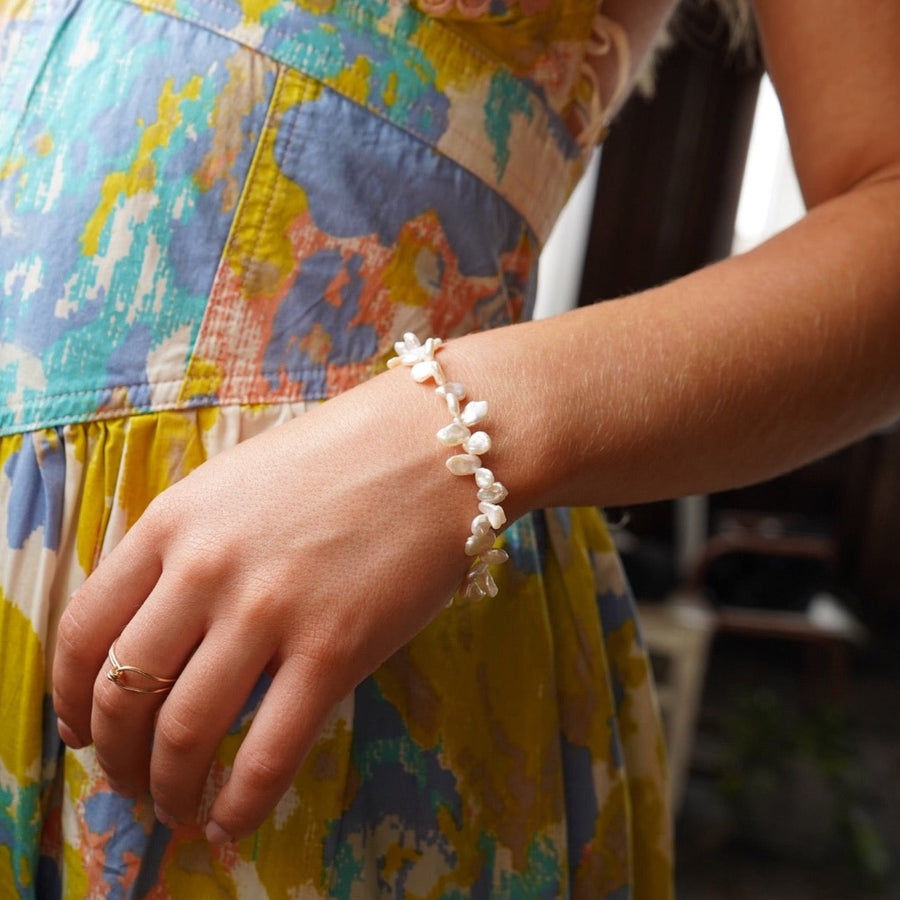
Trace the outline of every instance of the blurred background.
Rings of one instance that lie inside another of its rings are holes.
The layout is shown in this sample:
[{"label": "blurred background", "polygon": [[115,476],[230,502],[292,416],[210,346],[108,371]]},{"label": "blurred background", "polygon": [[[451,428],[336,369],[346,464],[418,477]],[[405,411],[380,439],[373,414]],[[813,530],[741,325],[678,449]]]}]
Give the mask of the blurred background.
[{"label": "blurred background", "polygon": [[[656,674],[669,745],[678,858],[677,888],[679,900],[782,900],[880,898],[900,900],[900,430],[894,427],[775,481],[732,492],[608,511],[636,595]],[[644,289],[759,243],[803,214],[778,103],[747,25],[708,1],[688,0],[676,16],[647,88],[629,101],[542,255],[538,316]]]}]

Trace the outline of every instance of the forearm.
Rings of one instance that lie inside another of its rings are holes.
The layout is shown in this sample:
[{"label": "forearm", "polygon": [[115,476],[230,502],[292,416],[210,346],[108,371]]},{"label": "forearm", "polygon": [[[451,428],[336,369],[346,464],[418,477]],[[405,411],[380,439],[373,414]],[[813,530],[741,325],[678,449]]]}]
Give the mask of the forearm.
[{"label": "forearm", "polygon": [[447,347],[446,366],[492,402],[493,466],[511,489],[510,508],[577,503],[624,504],[721,489],[771,477],[849,442],[900,414],[900,197],[900,179],[882,178],[817,208],[798,224],[751,253],[725,261],[651,291],[546,320],[463,339]]}]

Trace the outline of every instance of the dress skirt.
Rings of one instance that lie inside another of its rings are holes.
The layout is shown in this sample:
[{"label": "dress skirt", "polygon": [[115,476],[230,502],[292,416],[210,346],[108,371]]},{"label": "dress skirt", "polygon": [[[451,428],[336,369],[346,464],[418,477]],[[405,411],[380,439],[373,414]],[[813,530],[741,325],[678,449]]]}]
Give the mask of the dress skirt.
[{"label": "dress skirt", "polygon": [[[210,846],[198,825],[171,830],[155,820],[150,798],[127,799],[111,791],[90,747],[73,752],[58,739],[50,695],[55,632],[67,600],[158,494],[215,454],[291,418],[381,370],[403,331],[454,337],[529,316],[540,244],[577,172],[578,79],[558,98],[539,77],[541,57],[525,52],[539,38],[544,55],[589,41],[594,8],[569,0],[537,9],[368,2],[238,0],[0,0],[0,753],[0,897],[5,898],[495,898],[665,898],[671,895],[671,854],[663,738],[633,603],[602,517],[593,509],[556,509],[525,516],[503,535],[511,560],[498,574],[499,597],[451,605],[337,707],[290,789],[258,832],[232,845]],[[260,683],[216,755],[206,803],[222,783],[267,684]]]}]

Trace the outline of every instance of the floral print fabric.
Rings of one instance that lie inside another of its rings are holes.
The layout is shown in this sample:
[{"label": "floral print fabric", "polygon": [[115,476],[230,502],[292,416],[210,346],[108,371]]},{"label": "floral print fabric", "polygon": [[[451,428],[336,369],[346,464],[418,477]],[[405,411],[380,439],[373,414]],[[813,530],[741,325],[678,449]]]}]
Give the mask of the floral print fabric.
[{"label": "floral print fabric", "polygon": [[[0,897],[250,898],[665,897],[671,887],[662,736],[632,605],[606,531],[594,510],[557,510],[524,518],[506,533],[510,557],[496,602],[451,606],[339,706],[288,794],[257,834],[232,846],[210,847],[197,829],[168,830],[153,819],[152,804],[112,793],[90,750],[70,751],[58,742],[49,696],[55,628],[68,597],[159,492],[215,454],[378,372],[403,330],[452,336],[517,320],[530,313],[539,245],[584,161],[576,123],[578,68],[595,10],[585,3],[458,5],[227,0],[0,0],[0,677]],[[221,783],[266,684],[261,684],[217,754],[209,791]]]}]

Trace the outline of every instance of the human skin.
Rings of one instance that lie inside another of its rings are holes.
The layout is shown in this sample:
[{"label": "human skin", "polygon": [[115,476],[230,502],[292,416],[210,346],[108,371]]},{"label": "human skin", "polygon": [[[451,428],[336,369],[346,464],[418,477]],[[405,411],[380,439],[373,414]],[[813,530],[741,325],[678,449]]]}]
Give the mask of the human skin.
[{"label": "human skin", "polygon": [[[849,442],[900,416],[900,44],[900,5],[894,0],[759,0],[756,8],[769,69],[783,104],[801,186],[811,211],[801,222],[754,250],[653,290],[549,319],[458,339],[440,351],[447,374],[492,403],[487,427],[496,443],[488,462],[511,492],[504,506],[511,519],[544,505],[616,505],[716,490],[773,476]],[[272,685],[210,813],[206,834],[214,842],[241,837],[260,824],[286,789],[333,705],[440,611],[467,568],[462,549],[473,513],[473,485],[448,474],[434,432],[448,421],[439,399],[402,369],[387,372],[301,417],[213,458],[160,496],[73,597],[59,625],[53,680],[61,736],[73,747],[93,742],[100,762],[117,788],[132,795],[150,790],[162,821],[194,821],[214,750],[262,671],[273,674]],[[107,650],[118,634],[119,658],[179,680],[165,695],[127,695],[105,678]]]}]

